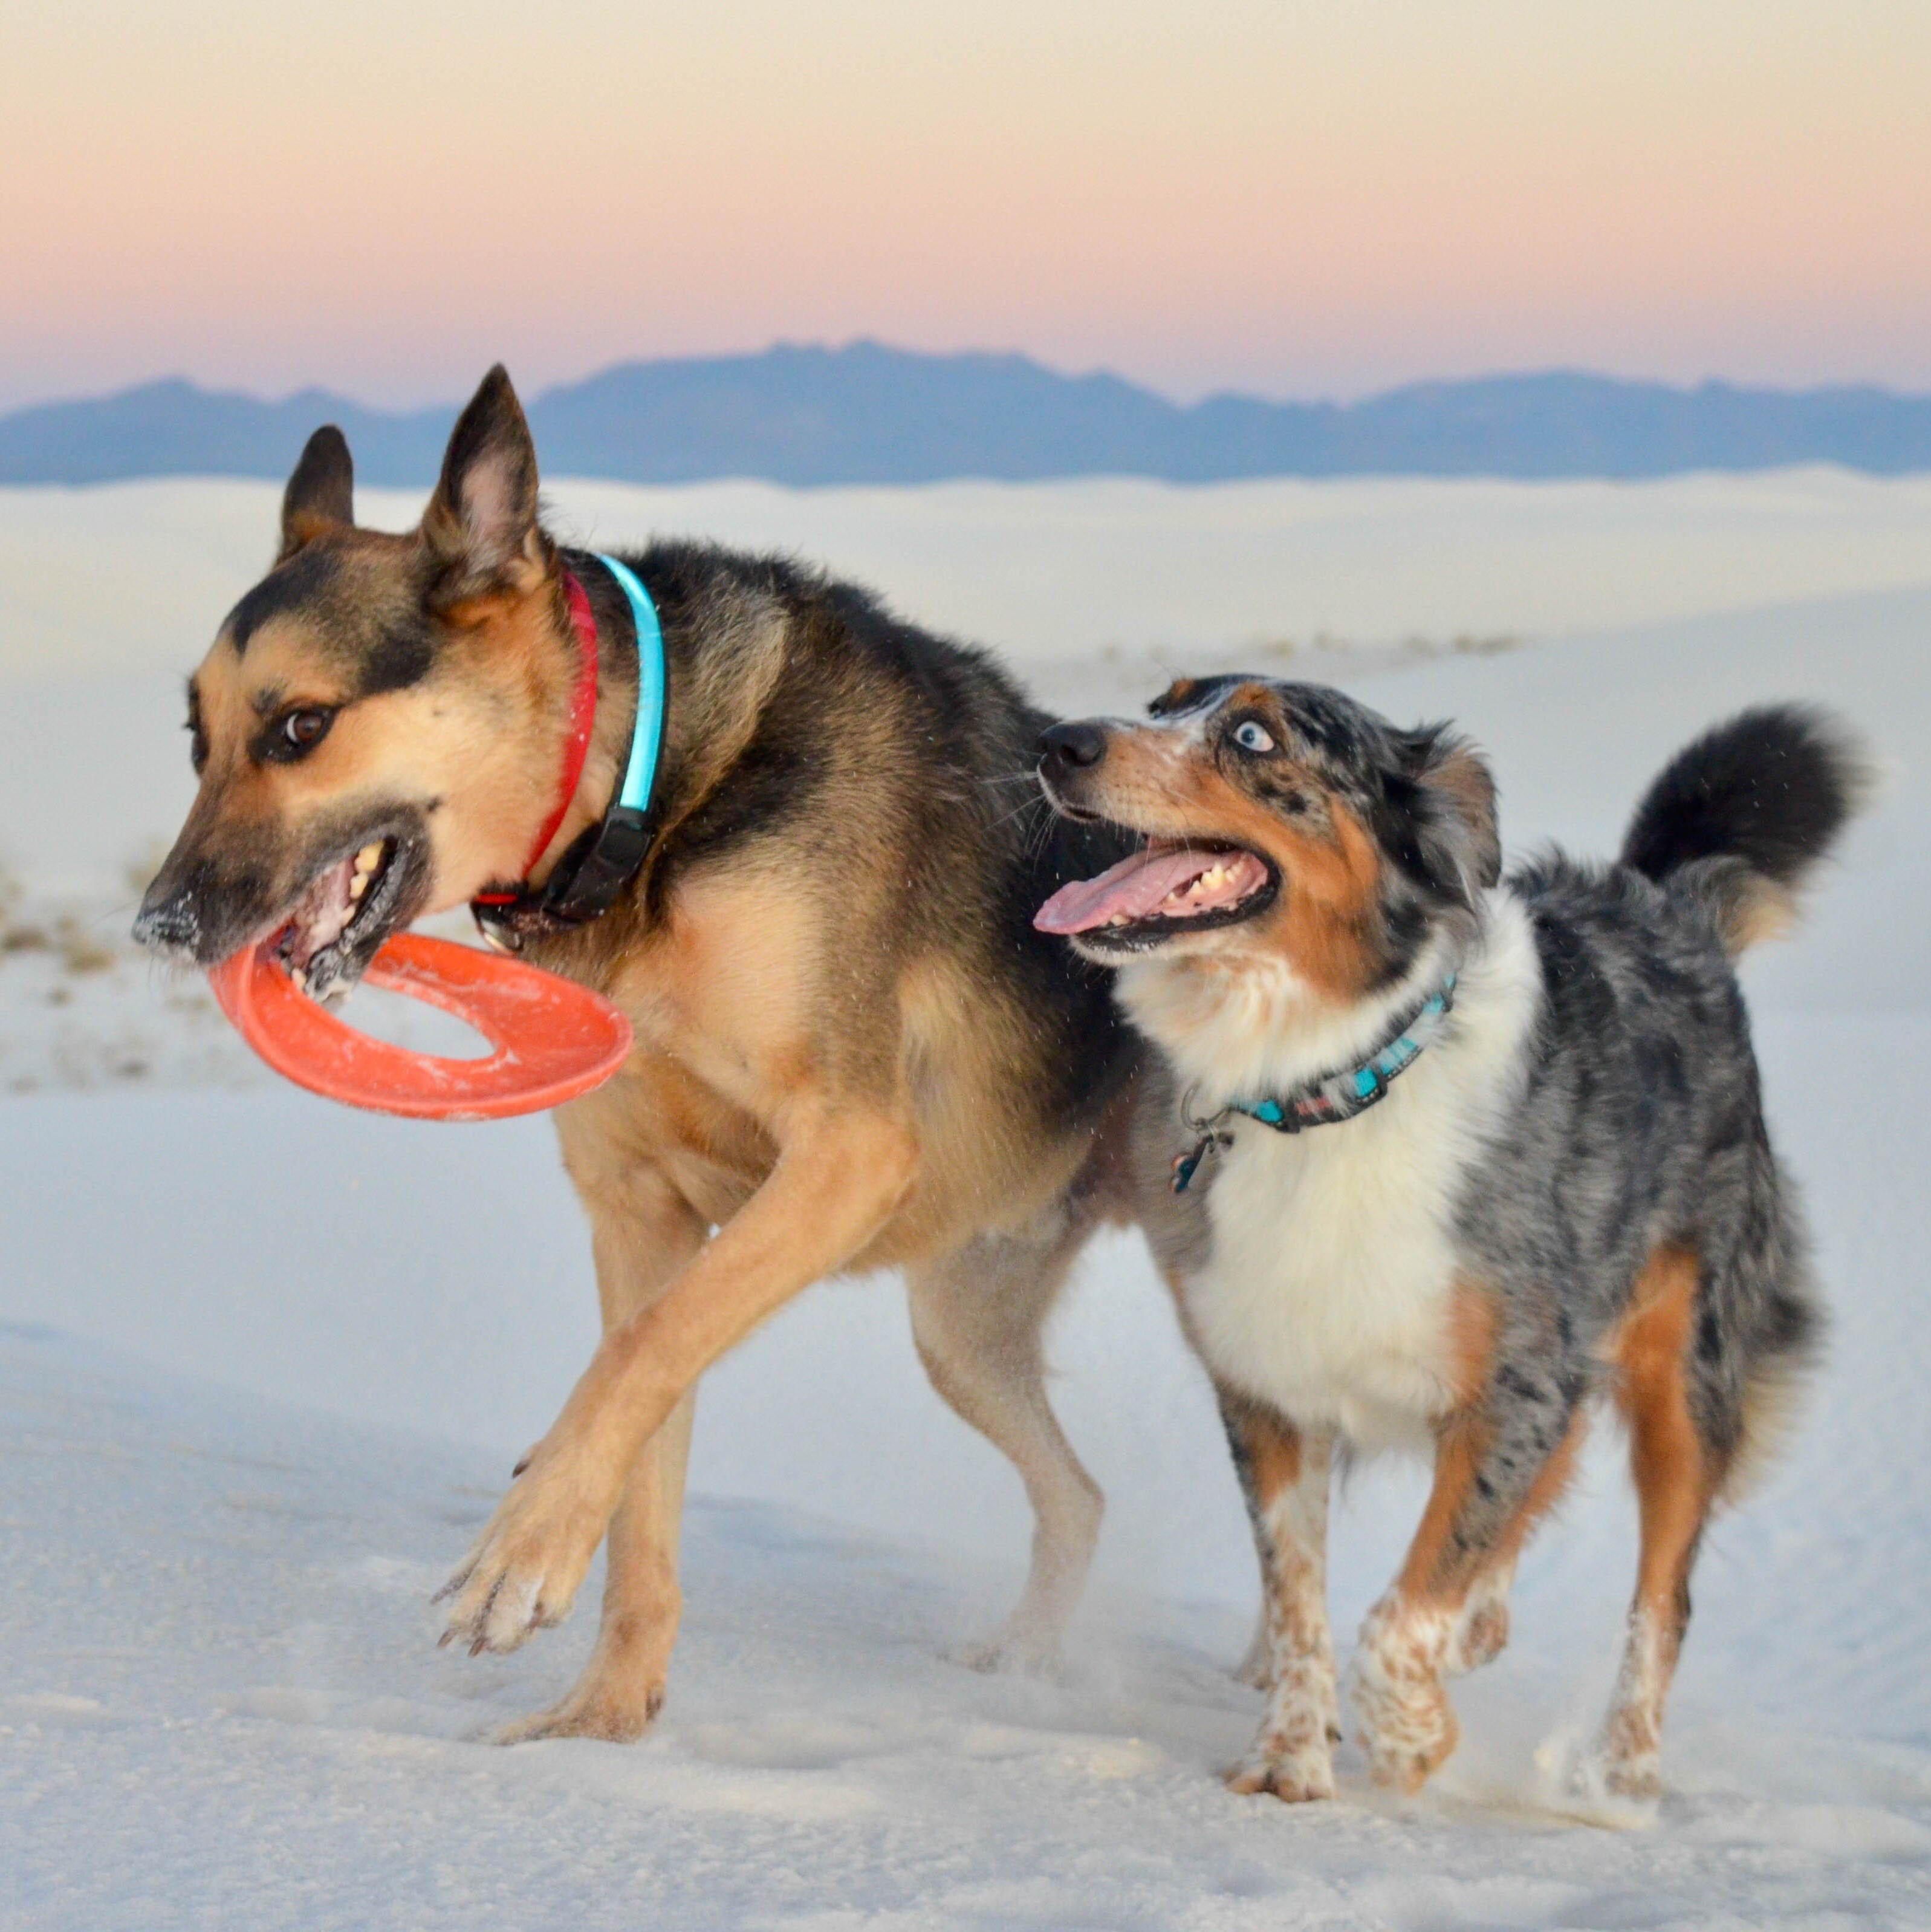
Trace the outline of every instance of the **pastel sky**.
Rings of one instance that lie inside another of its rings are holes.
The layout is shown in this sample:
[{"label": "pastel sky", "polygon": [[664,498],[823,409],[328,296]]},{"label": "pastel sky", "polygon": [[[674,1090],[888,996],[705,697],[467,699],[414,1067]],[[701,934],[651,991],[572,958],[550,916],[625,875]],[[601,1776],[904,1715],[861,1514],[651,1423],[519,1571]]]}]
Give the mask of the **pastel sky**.
[{"label": "pastel sky", "polygon": [[348,1],[283,8],[253,0],[0,0],[0,405],[175,373],[274,394],[315,380],[379,401],[454,398],[497,356],[530,388],[624,358],[871,335],[911,346],[1021,347],[1064,368],[1112,367],[1183,396],[1230,386],[1277,394],[1347,394],[1412,377],[1565,364],[1679,379],[1875,380],[1931,389],[1931,0],[919,0]]}]

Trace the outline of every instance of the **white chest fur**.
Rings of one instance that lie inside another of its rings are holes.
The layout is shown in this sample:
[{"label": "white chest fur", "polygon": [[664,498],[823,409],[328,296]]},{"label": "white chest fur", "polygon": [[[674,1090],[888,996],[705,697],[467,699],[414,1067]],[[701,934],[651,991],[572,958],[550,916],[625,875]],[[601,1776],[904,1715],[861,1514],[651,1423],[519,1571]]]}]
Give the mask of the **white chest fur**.
[{"label": "white chest fur", "polygon": [[1417,1440],[1453,1401],[1456,1366],[1450,1316],[1459,1264],[1454,1214],[1504,1112],[1518,1094],[1540,983],[1526,916],[1511,898],[1492,897],[1485,941],[1459,975],[1453,1024],[1395,1083],[1385,1101],[1354,1120],[1290,1136],[1243,1120],[1207,1174],[1212,1243],[1207,1262],[1181,1288],[1194,1337],[1216,1376],[1308,1424],[1336,1427],[1365,1448]]}]

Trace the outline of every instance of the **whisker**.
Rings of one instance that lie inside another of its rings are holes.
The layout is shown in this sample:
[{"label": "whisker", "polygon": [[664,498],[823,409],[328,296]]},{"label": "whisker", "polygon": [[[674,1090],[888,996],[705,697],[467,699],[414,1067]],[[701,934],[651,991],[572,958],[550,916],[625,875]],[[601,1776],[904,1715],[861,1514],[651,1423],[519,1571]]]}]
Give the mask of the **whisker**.
[{"label": "whisker", "polygon": [[1037,807],[1045,807],[1047,801],[1041,796],[1022,800],[1018,806],[994,820],[988,828],[988,831],[997,831]]},{"label": "whisker", "polygon": [[1028,858],[1036,858],[1044,853],[1049,842],[1057,820],[1057,814],[1049,814],[1041,820],[1033,836],[1033,842],[1028,848]]}]

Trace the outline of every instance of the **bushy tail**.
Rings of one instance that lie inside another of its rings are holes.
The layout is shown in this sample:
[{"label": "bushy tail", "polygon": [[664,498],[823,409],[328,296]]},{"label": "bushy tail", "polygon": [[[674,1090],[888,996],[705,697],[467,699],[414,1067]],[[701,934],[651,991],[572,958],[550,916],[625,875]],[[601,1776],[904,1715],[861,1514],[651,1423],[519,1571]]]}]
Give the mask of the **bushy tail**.
[{"label": "bushy tail", "polygon": [[1622,862],[1660,884],[1676,881],[1706,900],[1731,956],[1786,927],[1794,915],[1795,894],[1836,840],[1870,788],[1870,768],[1861,742],[1845,723],[1820,710],[1789,704],[1750,710],[1714,728],[1679,753],[1651,785],[1637,809],[1623,846]]}]

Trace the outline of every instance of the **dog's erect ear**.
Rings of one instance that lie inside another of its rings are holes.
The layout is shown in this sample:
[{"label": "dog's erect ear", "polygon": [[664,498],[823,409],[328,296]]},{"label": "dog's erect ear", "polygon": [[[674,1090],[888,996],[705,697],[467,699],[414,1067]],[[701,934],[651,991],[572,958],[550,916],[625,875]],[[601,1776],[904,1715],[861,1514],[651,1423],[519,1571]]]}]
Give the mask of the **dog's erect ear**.
[{"label": "dog's erect ear", "polygon": [[280,548],[277,562],[283,562],[320,535],[352,525],[353,466],[349,446],[341,430],[332,424],[318,428],[310,438],[286,487],[282,505]]},{"label": "dog's erect ear", "polygon": [[436,596],[444,604],[496,590],[529,587],[543,570],[543,549],[538,530],[538,476],[535,447],[524,413],[505,369],[500,364],[491,370],[457,421],[446,452],[441,478],[422,518],[421,536],[444,567]]},{"label": "dog's erect ear", "polygon": [[1477,892],[1497,884],[1501,874],[1501,850],[1496,808],[1497,791],[1489,766],[1470,742],[1441,725],[1408,734],[1402,741],[1407,777],[1412,786],[1416,854],[1432,884],[1473,906]]}]

